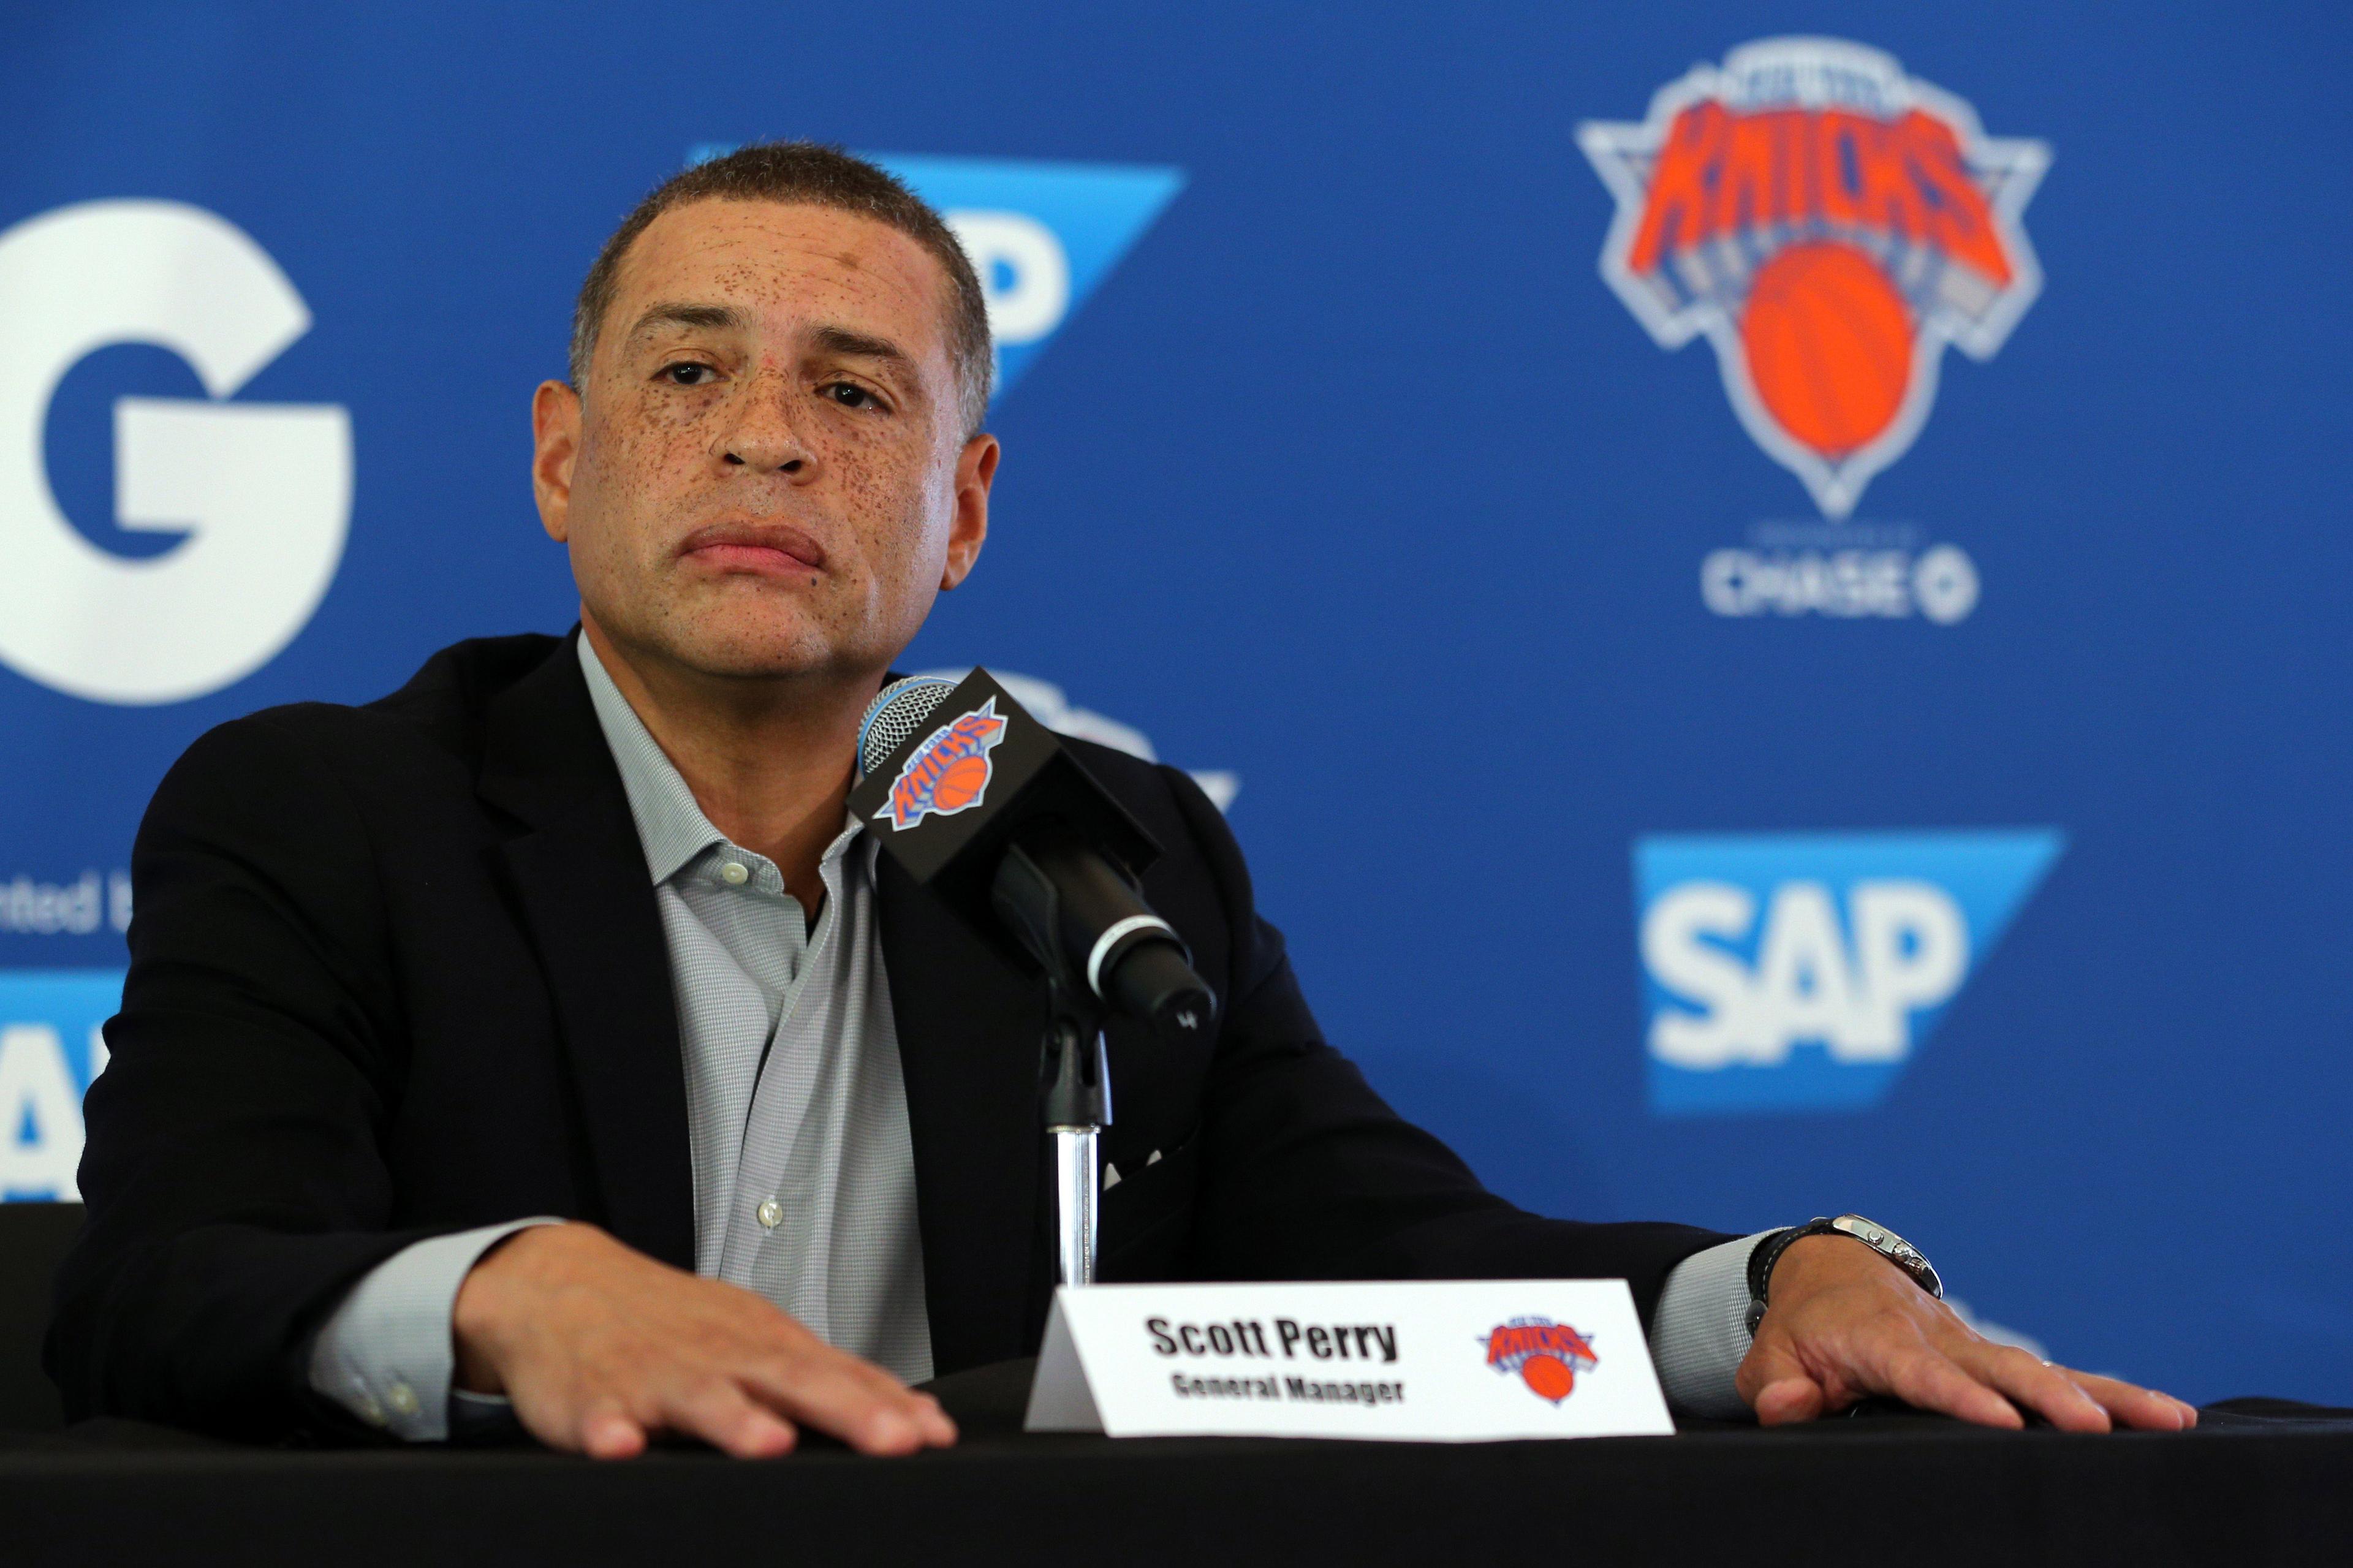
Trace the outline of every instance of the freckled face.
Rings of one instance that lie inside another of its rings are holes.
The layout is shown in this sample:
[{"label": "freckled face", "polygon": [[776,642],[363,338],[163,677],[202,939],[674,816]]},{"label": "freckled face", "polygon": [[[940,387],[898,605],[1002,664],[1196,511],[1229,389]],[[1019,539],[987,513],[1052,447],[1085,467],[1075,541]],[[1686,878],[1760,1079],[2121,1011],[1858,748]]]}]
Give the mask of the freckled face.
[{"label": "freckled face", "polygon": [[873,218],[806,205],[704,200],[664,212],[625,254],[580,401],[543,387],[537,479],[547,530],[568,545],[586,615],[631,652],[712,676],[863,678],[883,669],[920,627],[937,592],[959,582],[980,548],[997,448],[988,437],[964,440],[948,339],[945,270],[913,240]]}]

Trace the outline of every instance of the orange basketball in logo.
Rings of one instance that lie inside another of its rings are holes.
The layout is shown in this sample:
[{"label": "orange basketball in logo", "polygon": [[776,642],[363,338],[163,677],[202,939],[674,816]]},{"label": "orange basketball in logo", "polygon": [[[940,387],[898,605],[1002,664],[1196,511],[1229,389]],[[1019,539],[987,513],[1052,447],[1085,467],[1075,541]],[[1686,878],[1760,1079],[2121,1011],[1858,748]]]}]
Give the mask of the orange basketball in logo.
[{"label": "orange basketball in logo", "polygon": [[961,757],[949,764],[933,787],[935,809],[944,812],[953,812],[969,804],[988,784],[991,774],[990,761],[984,753]]},{"label": "orange basketball in logo", "polygon": [[1562,1361],[1551,1355],[1531,1355],[1519,1369],[1526,1387],[1538,1395],[1556,1405],[1573,1391],[1575,1376],[1573,1370]]},{"label": "orange basketball in logo", "polygon": [[1841,459],[1889,429],[1901,407],[1911,375],[1915,332],[1909,309],[1876,260],[1851,245],[1824,241],[1795,245],[1779,252],[1756,273],[1743,313],[1740,330],[1751,384],[1774,421],[1795,440],[1828,459]]}]

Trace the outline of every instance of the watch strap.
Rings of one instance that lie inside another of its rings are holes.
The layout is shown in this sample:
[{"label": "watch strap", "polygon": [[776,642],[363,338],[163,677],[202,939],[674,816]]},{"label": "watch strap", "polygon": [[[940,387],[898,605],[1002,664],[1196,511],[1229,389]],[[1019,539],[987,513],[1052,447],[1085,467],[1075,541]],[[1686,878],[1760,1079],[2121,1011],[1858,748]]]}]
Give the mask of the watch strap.
[{"label": "watch strap", "polygon": [[1763,1237],[1752,1251],[1747,1264],[1746,1279],[1750,1301],[1745,1324],[1752,1338],[1766,1311],[1772,1271],[1783,1252],[1792,1244],[1808,1237],[1831,1233],[1834,1227],[1829,1216],[1819,1216],[1804,1226],[1786,1228]]}]

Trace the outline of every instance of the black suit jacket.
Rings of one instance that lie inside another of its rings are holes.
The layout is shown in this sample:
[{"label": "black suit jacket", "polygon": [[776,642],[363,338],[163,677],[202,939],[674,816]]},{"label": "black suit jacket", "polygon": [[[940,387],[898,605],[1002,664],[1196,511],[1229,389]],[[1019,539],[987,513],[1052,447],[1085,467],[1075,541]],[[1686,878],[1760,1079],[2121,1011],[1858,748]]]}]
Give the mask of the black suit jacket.
[{"label": "black suit jacket", "polygon": [[[112,1061],[87,1097],[86,1228],[61,1272],[46,1358],[72,1415],[127,1415],[255,1437],[362,1429],[307,1385],[309,1343],[343,1293],[372,1268],[417,1238],[533,1214],[586,1218],[654,1258],[691,1269],[694,1247],[686,1097],[668,956],[641,845],[569,641],[533,636],[463,642],[436,655],[399,693],[362,708],[299,704],[238,719],[203,736],[163,781],[136,840],[131,965],[121,1014],[106,1026]],[[1144,885],[1224,1003],[1214,1040],[1179,1049],[1114,1026],[1109,1036],[1118,1116],[1103,1149],[1124,1178],[1103,1196],[1101,1273],[1108,1279],[1625,1276],[1647,1321],[1671,1267],[1719,1236],[1678,1226],[1567,1224],[1528,1215],[1486,1192],[1446,1147],[1398,1118],[1318,1034],[1274,930],[1257,916],[1242,857],[1219,814],[1184,773],[1078,742],[1072,749],[1166,848]],[[1051,1290],[1051,1208],[1036,1091],[1041,988],[999,959],[882,858],[878,917],[903,1064],[933,1352],[942,1373],[1036,1351]]]}]

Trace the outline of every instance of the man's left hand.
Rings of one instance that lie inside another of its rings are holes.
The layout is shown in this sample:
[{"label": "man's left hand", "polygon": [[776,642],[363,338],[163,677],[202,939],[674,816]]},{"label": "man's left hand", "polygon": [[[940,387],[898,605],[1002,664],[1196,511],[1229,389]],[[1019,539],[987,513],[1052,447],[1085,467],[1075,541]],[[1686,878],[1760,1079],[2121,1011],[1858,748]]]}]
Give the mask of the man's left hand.
[{"label": "man's left hand", "polygon": [[1767,1426],[1810,1420],[1873,1395],[1891,1395],[1915,1406],[1990,1426],[2020,1428],[2029,1409],[2067,1432],[2105,1432],[2116,1426],[2179,1431],[2196,1425],[2196,1410],[2179,1399],[2126,1383],[2050,1364],[2018,1348],[1996,1344],[1980,1336],[1886,1259],[1856,1240],[1817,1235],[1790,1244],[1774,1266],[1764,1318],[1736,1375],[1736,1388]]}]

